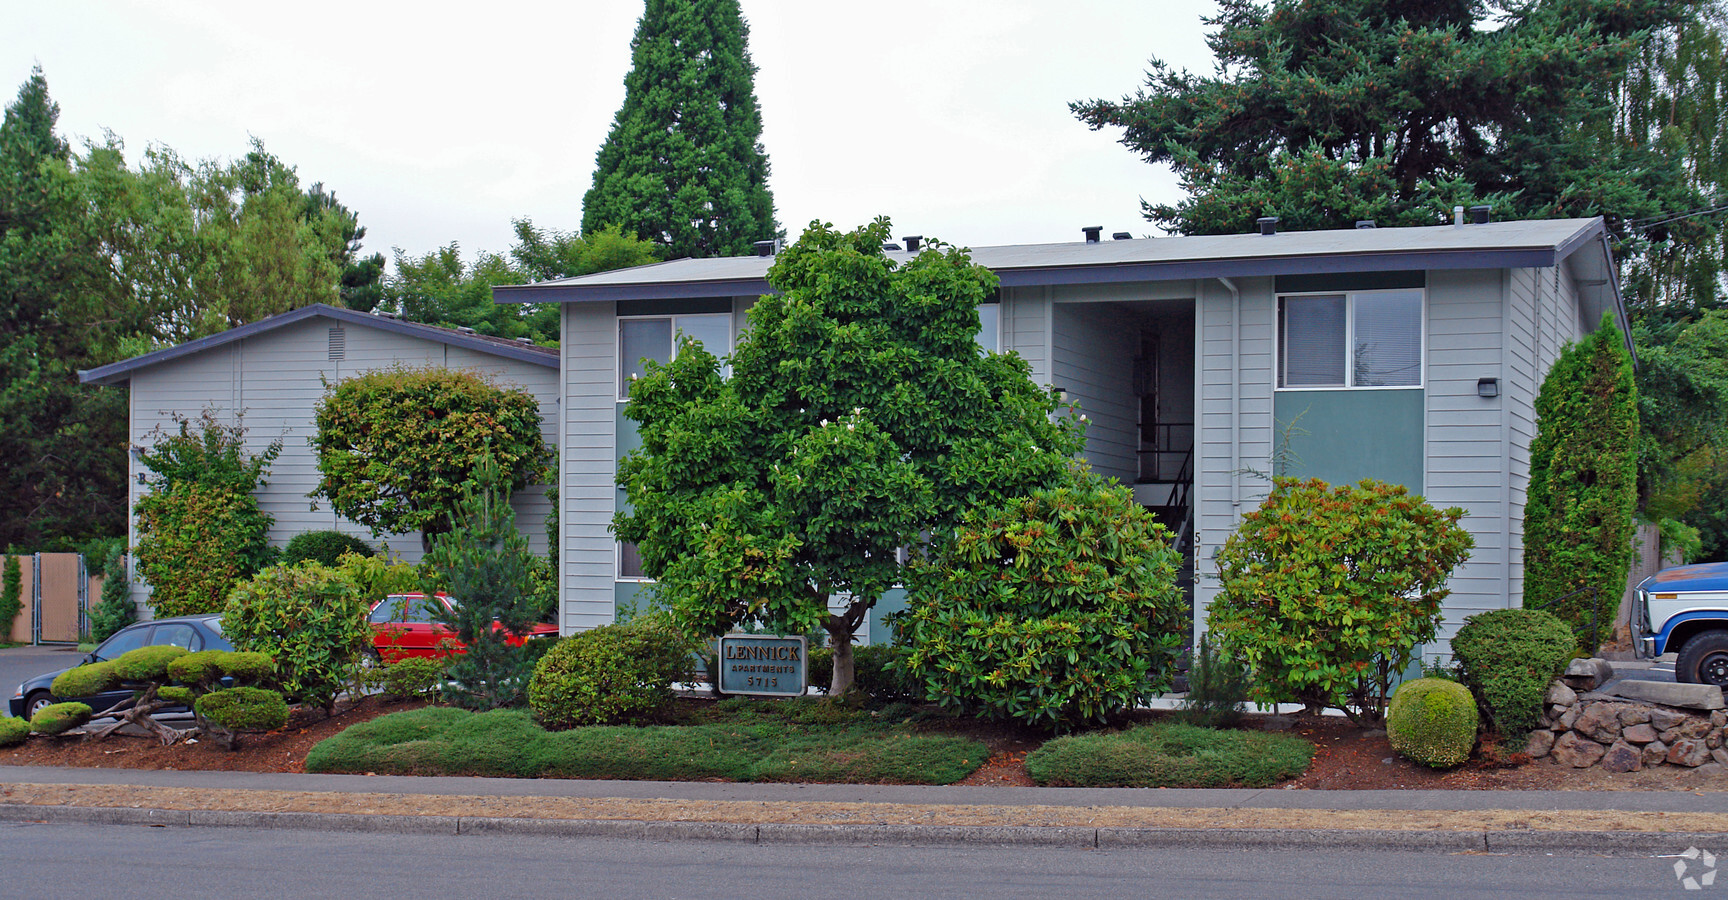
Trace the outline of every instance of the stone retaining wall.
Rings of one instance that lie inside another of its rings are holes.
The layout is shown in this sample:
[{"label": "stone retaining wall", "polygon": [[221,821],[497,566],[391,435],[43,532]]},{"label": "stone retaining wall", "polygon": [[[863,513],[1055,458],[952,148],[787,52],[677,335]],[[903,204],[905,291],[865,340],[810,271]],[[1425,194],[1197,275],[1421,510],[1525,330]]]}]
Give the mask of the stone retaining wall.
[{"label": "stone retaining wall", "polygon": [[1580,768],[1599,766],[1608,772],[1626,772],[1663,764],[1695,768],[1713,762],[1728,766],[1728,749],[1724,749],[1724,726],[1728,724],[1728,715],[1721,709],[1705,712],[1590,692],[1579,694],[1561,680],[1556,680],[1547,692],[1546,728],[1531,733],[1527,751],[1532,758],[1551,758],[1555,763]]}]

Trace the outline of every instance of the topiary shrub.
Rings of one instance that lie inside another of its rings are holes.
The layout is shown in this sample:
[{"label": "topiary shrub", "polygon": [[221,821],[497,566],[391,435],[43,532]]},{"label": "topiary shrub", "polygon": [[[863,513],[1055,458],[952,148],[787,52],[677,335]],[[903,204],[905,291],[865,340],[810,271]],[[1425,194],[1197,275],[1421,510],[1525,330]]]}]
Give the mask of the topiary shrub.
[{"label": "topiary shrub", "polygon": [[1188,692],[1175,714],[1178,720],[1196,726],[1211,728],[1225,728],[1235,726],[1243,717],[1250,689],[1250,680],[1246,667],[1227,652],[1216,649],[1209,635],[1201,634],[1188,676]]},{"label": "topiary shrub", "polygon": [[78,702],[63,702],[49,705],[38,710],[29,722],[32,731],[47,735],[60,735],[87,724],[93,716],[93,710],[88,705]]},{"label": "topiary shrub", "polygon": [[25,742],[31,732],[31,726],[28,720],[15,717],[0,718],[0,747],[16,746]]},{"label": "topiary shrub", "polygon": [[1480,613],[1467,618],[1450,644],[1465,683],[1479,699],[1491,727],[1506,740],[1517,740],[1541,723],[1545,695],[1550,683],[1564,671],[1577,646],[1573,631],[1564,620],[1546,611],[1529,609],[1507,609]]},{"label": "topiary shrub", "polygon": [[167,703],[177,706],[193,707],[197,698],[197,694],[192,688],[180,685],[166,685],[158,688],[156,696]]},{"label": "topiary shrub", "polygon": [[1207,613],[1208,632],[1254,672],[1251,698],[1259,702],[1301,702],[1311,714],[1337,707],[1354,721],[1377,721],[1382,717],[1392,678],[1409,666],[1415,646],[1435,637],[1449,575],[1467,557],[1474,540],[1457,524],[1466,512],[1460,508],[1437,510],[1404,488],[1371,480],[1333,488],[1322,481],[1275,478],[1273,489],[1259,508],[1247,514],[1218,553],[1221,590]]},{"label": "topiary shrub", "polygon": [[925,695],[947,708],[1046,727],[1066,728],[1085,721],[1098,721],[1170,686],[1189,608],[1176,579],[1181,557],[1171,545],[1169,533],[1135,502],[1129,489],[1081,472],[1067,486],[966,513],[954,534],[938,543],[930,557],[909,566],[908,603],[899,627],[911,648],[903,667]]},{"label": "topiary shrub", "polygon": [[646,615],[623,624],[603,626],[563,638],[538,662],[528,686],[528,702],[536,720],[549,729],[621,722],[660,710],[672,700],[671,684],[687,679],[695,644],[663,615]]},{"label": "topiary shrub", "polygon": [[281,728],[288,721],[289,707],[280,693],[253,687],[234,687],[205,694],[197,699],[195,708],[198,714],[210,722],[229,732],[244,731],[265,731]]},{"label": "topiary shrub", "polygon": [[291,538],[282,553],[280,564],[289,565],[308,560],[314,561],[329,567],[339,567],[342,556],[350,553],[366,558],[374,556],[375,552],[371,546],[359,538],[335,530],[322,530],[301,533]]},{"label": "topiary shrub", "polygon": [[114,672],[114,661],[110,660],[76,667],[68,670],[55,677],[50,687],[51,694],[60,697],[86,697],[93,696],[108,689],[119,681]]},{"label": "topiary shrub", "polygon": [[[866,695],[873,704],[923,703],[922,684],[909,676],[905,669],[905,661],[910,652],[908,648],[889,645],[868,645],[854,648],[854,689]],[[832,649],[819,647],[808,651],[808,683],[813,686],[823,686],[831,683]]]},{"label": "topiary shrub", "polygon": [[1394,750],[1412,761],[1435,768],[1452,768],[1466,761],[1475,742],[1478,722],[1476,702],[1467,688],[1457,682],[1436,678],[1422,678],[1403,683],[1392,698],[1386,722],[1388,740]]},{"label": "topiary shrub", "polygon": [[336,694],[350,682],[352,670],[371,643],[372,632],[366,621],[368,607],[353,584],[338,571],[313,562],[304,562],[291,566],[278,566],[267,569],[233,591],[223,614],[223,633],[238,650],[263,653],[275,660],[276,673],[273,682],[291,701],[322,706],[331,713]]},{"label": "topiary shrub", "polygon": [[405,699],[429,696],[438,690],[445,680],[448,657],[405,657],[384,666],[378,672],[378,683],[383,693],[390,698]]},{"label": "topiary shrub", "polygon": [[126,652],[112,661],[114,675],[123,682],[167,680],[168,666],[175,660],[188,655],[189,651],[185,648],[169,645],[155,645],[136,648]]}]

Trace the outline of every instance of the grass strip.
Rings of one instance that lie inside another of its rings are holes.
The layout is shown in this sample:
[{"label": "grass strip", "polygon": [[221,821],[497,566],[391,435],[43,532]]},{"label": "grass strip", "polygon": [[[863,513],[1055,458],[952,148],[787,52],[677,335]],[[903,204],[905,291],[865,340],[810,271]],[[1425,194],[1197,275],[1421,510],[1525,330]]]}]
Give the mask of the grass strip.
[{"label": "grass strip", "polygon": [[440,706],[382,716],[347,729],[315,746],[306,757],[307,772],[586,778],[642,780],[812,781],[850,783],[948,784],[967,776],[987,758],[986,746],[971,739],[914,734],[903,726],[872,721],[868,714],[829,716],[830,721],[810,721],[804,709],[783,716],[747,709],[719,720],[694,724],[650,726],[596,726],[551,733],[539,727],[525,710],[499,710],[479,714]]},{"label": "grass strip", "polygon": [[1177,723],[1138,726],[1127,731],[1066,736],[1048,742],[1025,758],[1026,770],[1038,785],[1086,787],[1184,787],[1189,788],[1264,787],[1305,772],[1316,750],[1313,744],[1297,736],[1251,731],[1211,729]]}]

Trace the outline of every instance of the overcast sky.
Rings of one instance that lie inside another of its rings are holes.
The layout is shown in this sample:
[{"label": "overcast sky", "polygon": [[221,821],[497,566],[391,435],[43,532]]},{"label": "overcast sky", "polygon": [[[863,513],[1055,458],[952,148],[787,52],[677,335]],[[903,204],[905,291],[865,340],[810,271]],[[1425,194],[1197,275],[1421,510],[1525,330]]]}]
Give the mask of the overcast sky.
[{"label": "overcast sky", "polygon": [[[361,217],[370,250],[423,253],[455,240],[465,252],[509,249],[513,216],[562,230],[576,230],[596,155],[620,103],[640,2],[296,2],[291,4],[56,0],[45,3],[6,2],[0,14],[0,71],[6,103],[38,62],[61,109],[60,130],[78,143],[111,130],[126,142],[131,159],[151,143],[165,144],[189,159],[238,157],[254,135],[309,183],[320,180]],[[1175,201],[1181,190],[1170,172],[1147,165],[1117,143],[1118,133],[1089,131],[1067,112],[1067,101],[1125,95],[1140,86],[1148,58],[1210,72],[1200,16],[1214,9],[1211,0],[1087,0],[1059,3],[1012,0],[878,4],[743,0],[779,220],[793,238],[815,217],[849,228],[882,214],[892,216],[896,235],[921,234],[964,245],[1079,240],[1083,225],[1149,234],[1138,201]]]}]

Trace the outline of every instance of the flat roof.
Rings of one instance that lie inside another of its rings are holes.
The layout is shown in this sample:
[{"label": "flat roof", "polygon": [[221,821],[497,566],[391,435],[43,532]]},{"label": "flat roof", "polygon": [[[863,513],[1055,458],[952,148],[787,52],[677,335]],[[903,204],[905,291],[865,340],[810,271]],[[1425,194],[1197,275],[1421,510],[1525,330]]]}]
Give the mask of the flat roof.
[{"label": "flat roof", "polygon": [[[1584,246],[1603,247],[1604,223],[1599,219],[1524,220],[1460,226],[1452,225],[1202,236],[972,247],[972,260],[995,271],[1004,287],[1176,280],[1202,278],[1470,268],[1554,267]],[[774,257],[750,256],[703,259],[682,259],[532,284],[494,287],[496,302],[582,302],[757,295],[772,291],[765,277]],[[889,258],[905,261],[915,254],[889,250]]]},{"label": "flat roof", "polygon": [[325,304],[313,304],[211,335],[78,373],[82,383],[115,384],[126,382],[134,371],[187,356],[316,317],[402,334],[555,369],[559,367],[559,352],[554,349],[504,338],[411,322],[380,314],[359,312]]}]

